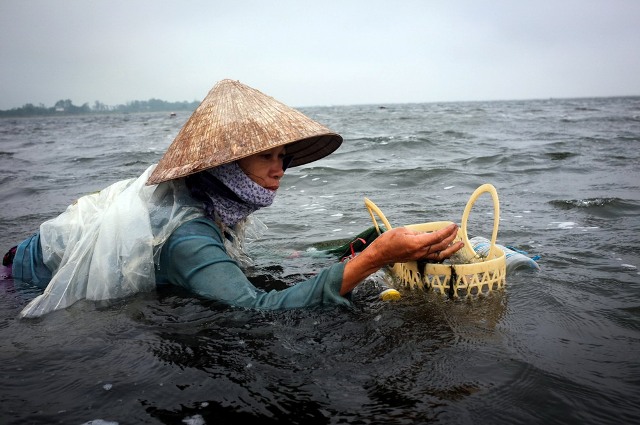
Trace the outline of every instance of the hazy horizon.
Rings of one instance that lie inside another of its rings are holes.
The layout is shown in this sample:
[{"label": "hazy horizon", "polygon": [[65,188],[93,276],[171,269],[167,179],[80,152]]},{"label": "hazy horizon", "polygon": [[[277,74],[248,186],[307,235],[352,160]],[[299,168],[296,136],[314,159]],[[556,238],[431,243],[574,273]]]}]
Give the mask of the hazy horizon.
[{"label": "hazy horizon", "polygon": [[[616,95],[612,96],[589,96],[567,97],[531,98],[516,99],[466,100],[429,101],[425,102],[387,102],[365,103],[342,104],[324,105],[288,105],[294,108],[307,108],[341,106],[382,106],[391,105],[414,104],[429,104],[452,103],[511,102],[535,101],[554,100],[578,100],[593,99],[616,98],[627,98],[640,97],[640,95]],[[144,102],[153,99],[164,101],[166,100],[155,97],[148,99],[132,99],[126,102],[114,105],[104,104],[111,108],[115,108],[121,105],[126,105],[131,102],[141,101]],[[166,101],[171,103],[189,103],[196,102],[199,104],[202,100],[186,100]],[[58,100],[71,100],[74,106],[81,107],[84,103],[80,104],[73,101],[73,99],[64,98]],[[19,109],[27,104],[5,109],[0,109],[0,111],[8,111],[14,109]],[[26,102],[36,107],[40,107],[41,105],[30,102]],[[54,104],[48,105],[42,105],[46,108],[51,108],[55,106]],[[92,109],[95,102],[86,102]]]}]

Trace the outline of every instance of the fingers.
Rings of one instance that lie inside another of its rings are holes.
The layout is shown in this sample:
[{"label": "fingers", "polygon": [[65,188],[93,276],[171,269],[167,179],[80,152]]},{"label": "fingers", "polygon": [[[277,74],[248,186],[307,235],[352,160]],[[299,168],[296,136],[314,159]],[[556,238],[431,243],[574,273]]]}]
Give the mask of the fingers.
[{"label": "fingers", "polygon": [[457,242],[450,245],[443,249],[444,250],[439,250],[427,255],[426,258],[437,261],[442,261],[452,256],[456,252],[464,246],[463,242]]},{"label": "fingers", "polygon": [[436,261],[441,261],[448,258],[465,245],[461,242],[454,242],[458,229],[457,225],[453,224],[430,234],[431,237],[427,241],[426,251],[423,258]]},{"label": "fingers", "polygon": [[456,236],[458,228],[456,224],[452,224],[433,233],[422,234],[426,237],[424,243],[430,247],[430,252],[441,251],[445,249],[452,243]]},{"label": "fingers", "polygon": [[463,243],[462,242],[456,243],[452,243],[448,245],[443,249],[439,251],[440,253],[440,258],[448,258],[454,253],[460,249],[463,245]]}]

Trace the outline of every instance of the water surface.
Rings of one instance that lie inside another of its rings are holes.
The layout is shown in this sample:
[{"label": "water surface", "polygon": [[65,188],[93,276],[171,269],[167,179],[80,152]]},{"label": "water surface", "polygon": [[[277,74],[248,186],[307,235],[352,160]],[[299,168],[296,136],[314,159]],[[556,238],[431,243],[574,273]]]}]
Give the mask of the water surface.
[{"label": "water surface", "polygon": [[[144,294],[109,304],[82,302],[35,320],[19,320],[18,313],[37,292],[10,279],[0,280],[0,421],[4,424],[94,423],[205,424],[240,422],[326,424],[396,423],[491,424],[533,423],[582,424],[632,423],[640,420],[640,274],[640,97],[520,101],[346,106],[307,108],[302,110],[344,136],[345,142],[335,154],[318,162],[288,170],[273,206],[256,214],[269,228],[264,240],[251,248],[258,267],[250,275],[265,288],[293,284],[334,260],[309,253],[312,246],[352,237],[372,223],[362,198],[373,199],[394,226],[438,220],[459,221],[471,192],[483,183],[492,183],[499,190],[501,218],[498,241],[540,256],[540,272],[522,271],[508,277],[506,289],[481,299],[455,303],[421,291],[402,289],[402,300],[388,304],[376,298],[388,276],[380,272],[354,292],[355,309],[329,308],[267,313],[228,308],[173,290]],[[0,247],[4,252],[80,196],[124,178],[135,177],[159,159],[189,115],[146,114],[0,119],[0,172],[1,222]],[[470,232],[487,237],[491,227],[491,202],[479,199],[470,219]]]}]

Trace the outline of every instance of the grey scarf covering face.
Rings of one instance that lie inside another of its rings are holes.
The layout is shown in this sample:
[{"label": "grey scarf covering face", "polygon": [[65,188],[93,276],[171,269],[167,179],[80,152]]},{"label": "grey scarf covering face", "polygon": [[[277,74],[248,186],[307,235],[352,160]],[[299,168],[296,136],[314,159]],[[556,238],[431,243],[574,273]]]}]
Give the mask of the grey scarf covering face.
[{"label": "grey scarf covering face", "polygon": [[231,228],[257,210],[271,205],[276,195],[276,191],[263,188],[248,177],[236,162],[224,164],[198,174],[202,174],[195,184],[190,184],[192,192],[197,198],[203,200],[207,216],[215,220],[217,216],[223,224]]}]

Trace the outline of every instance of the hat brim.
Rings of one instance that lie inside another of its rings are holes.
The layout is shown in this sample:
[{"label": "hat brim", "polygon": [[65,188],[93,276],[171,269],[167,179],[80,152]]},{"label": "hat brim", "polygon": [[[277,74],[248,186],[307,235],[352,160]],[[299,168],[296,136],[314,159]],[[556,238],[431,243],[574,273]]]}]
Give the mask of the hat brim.
[{"label": "hat brim", "polygon": [[148,185],[179,178],[221,165],[280,146],[286,146],[286,153],[294,158],[289,166],[300,166],[320,159],[330,154],[341,146],[343,138],[300,112],[254,89],[233,80],[221,80],[209,93],[182,128],[159,162],[147,182]]},{"label": "hat brim", "polygon": [[286,154],[292,156],[292,160],[289,166],[292,167],[303,165],[316,161],[331,154],[341,146],[343,139],[340,135],[333,133],[316,136],[294,142],[290,144],[286,145]]}]

